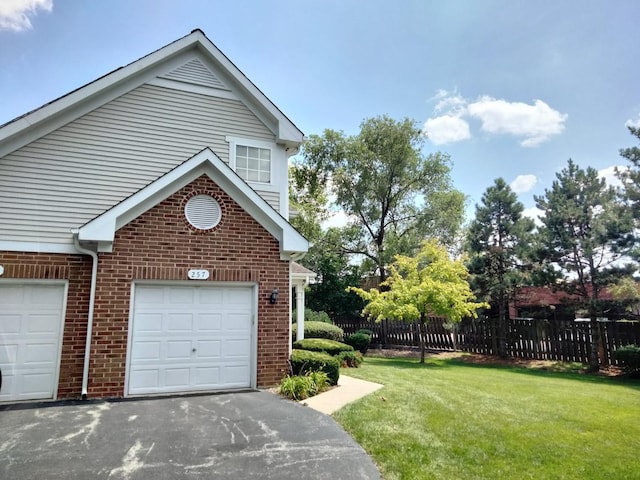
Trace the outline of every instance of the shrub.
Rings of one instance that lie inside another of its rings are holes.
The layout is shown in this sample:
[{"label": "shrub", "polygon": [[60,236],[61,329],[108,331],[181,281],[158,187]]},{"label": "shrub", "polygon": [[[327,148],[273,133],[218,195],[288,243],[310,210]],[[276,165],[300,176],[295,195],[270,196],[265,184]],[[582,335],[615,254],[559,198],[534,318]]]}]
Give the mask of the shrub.
[{"label": "shrub", "polygon": [[283,378],[280,384],[280,394],[290,399],[298,401],[309,397],[309,378],[302,376],[288,376]]},{"label": "shrub", "polygon": [[624,369],[632,372],[636,371],[640,371],[640,345],[629,344],[618,348],[613,352],[613,356],[621,363]]},{"label": "shrub", "polygon": [[293,349],[290,359],[293,375],[300,375],[308,372],[321,371],[327,374],[328,380],[331,385],[336,385],[339,378],[339,370],[340,364],[339,360],[324,352],[316,352],[305,350]]},{"label": "shrub", "polygon": [[363,361],[363,357],[361,352],[357,351],[343,351],[337,356],[340,361],[341,367],[350,368],[356,368],[360,366]]},{"label": "shrub", "polygon": [[310,372],[306,375],[310,382],[310,392],[312,396],[320,393],[325,390],[329,387],[329,381],[328,376],[325,372],[321,371],[313,371],[315,372]]},{"label": "shrub", "polygon": [[332,340],[320,338],[306,338],[304,339],[293,343],[293,348],[298,349],[319,352],[325,352],[333,356],[337,355],[344,351],[354,351],[353,347],[344,343],[339,342]]},{"label": "shrub", "polygon": [[372,330],[368,329],[359,329],[356,333],[362,333],[367,335],[370,337],[372,337],[374,333]]},{"label": "shrub", "polygon": [[[314,311],[310,309],[306,308],[304,311],[304,316],[305,322],[313,321],[326,323],[333,324],[332,320],[326,312],[322,311]],[[293,322],[296,323],[297,319],[297,311],[295,308],[292,313]]]},{"label": "shrub", "polygon": [[326,372],[317,371],[315,372],[310,372],[303,376],[288,376],[282,379],[280,386],[280,394],[293,400],[302,400],[315,395],[327,389],[329,384]]},{"label": "shrub", "polygon": [[[344,337],[344,333],[342,329],[334,325],[322,322],[315,322],[305,322],[304,328],[305,332],[305,338],[324,338],[337,341],[342,342]],[[294,339],[297,337],[297,324],[294,324],[292,328],[292,334]]]},{"label": "shrub", "polygon": [[370,344],[371,336],[359,330],[359,332],[349,335],[345,337],[345,343],[351,346],[363,354],[366,354]]}]

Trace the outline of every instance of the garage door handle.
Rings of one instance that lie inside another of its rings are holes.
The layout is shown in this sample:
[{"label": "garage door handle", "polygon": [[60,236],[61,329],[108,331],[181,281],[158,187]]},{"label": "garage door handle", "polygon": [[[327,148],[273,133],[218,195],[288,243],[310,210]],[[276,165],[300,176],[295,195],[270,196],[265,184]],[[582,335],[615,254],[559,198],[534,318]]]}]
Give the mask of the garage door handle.
[{"label": "garage door handle", "polygon": [[196,352],[196,348],[192,348],[192,352]]}]

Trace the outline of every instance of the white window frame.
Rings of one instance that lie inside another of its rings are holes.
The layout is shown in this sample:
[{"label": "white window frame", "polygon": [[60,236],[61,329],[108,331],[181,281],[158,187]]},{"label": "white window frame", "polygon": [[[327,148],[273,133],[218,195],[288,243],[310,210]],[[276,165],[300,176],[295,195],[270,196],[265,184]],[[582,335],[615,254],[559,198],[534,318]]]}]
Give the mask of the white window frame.
[{"label": "white window frame", "polygon": [[235,137],[227,137],[225,138],[229,145],[229,166],[237,173],[236,157],[237,147],[240,146],[252,147],[266,149],[270,150],[270,182],[263,182],[253,181],[242,179],[252,186],[257,190],[264,190],[277,191],[278,187],[278,183],[275,177],[275,173],[274,166],[276,162],[277,148],[276,144],[271,142]]}]

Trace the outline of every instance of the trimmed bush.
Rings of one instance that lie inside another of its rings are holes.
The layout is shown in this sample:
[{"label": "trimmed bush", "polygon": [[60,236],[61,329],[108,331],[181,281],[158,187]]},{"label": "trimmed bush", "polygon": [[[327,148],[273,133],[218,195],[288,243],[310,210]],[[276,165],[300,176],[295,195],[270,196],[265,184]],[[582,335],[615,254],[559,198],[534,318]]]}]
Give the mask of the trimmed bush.
[{"label": "trimmed bush", "polygon": [[309,372],[321,371],[327,374],[329,383],[336,386],[339,378],[339,370],[340,364],[339,360],[324,352],[316,352],[305,350],[293,349],[290,359],[293,375],[302,375]]},{"label": "trimmed bush", "polygon": [[640,371],[640,345],[629,344],[618,348],[613,352],[613,356],[621,363],[624,369],[631,372]]},{"label": "trimmed bush", "polygon": [[337,341],[319,338],[307,338],[293,343],[293,348],[298,349],[319,352],[325,352],[333,356],[337,355],[344,351],[352,351],[354,350],[352,346]]},{"label": "trimmed bush", "polygon": [[348,368],[356,368],[360,366],[363,361],[363,357],[361,352],[357,351],[342,351],[337,357],[340,361],[341,367]]},{"label": "trimmed bush", "polygon": [[366,334],[359,331],[359,332],[346,336],[344,342],[349,345],[363,354],[366,354],[370,344],[371,336]]},{"label": "trimmed bush", "polygon": [[367,335],[370,337],[372,337],[374,333],[372,330],[368,329],[359,329],[356,333],[362,333]]},{"label": "trimmed bush", "polygon": [[[304,316],[305,322],[314,321],[326,323],[333,324],[332,320],[326,312],[322,311],[314,311],[310,309],[306,308],[304,311]],[[297,311],[295,308],[292,313],[293,322],[295,323],[297,320]]]},{"label": "trimmed bush", "polygon": [[[305,338],[324,338],[335,341],[342,342],[344,337],[344,333],[342,329],[334,325],[322,322],[315,322],[311,321],[309,322],[305,322],[304,328],[305,332]],[[297,324],[292,325],[292,335],[295,340],[297,334]]]}]

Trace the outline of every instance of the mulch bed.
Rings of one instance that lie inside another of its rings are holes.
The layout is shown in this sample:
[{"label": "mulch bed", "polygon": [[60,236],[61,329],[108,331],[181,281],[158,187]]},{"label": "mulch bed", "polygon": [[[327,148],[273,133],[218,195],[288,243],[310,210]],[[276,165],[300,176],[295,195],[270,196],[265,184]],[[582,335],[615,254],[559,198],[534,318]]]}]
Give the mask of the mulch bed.
[{"label": "mulch bed", "polygon": [[[426,351],[425,358],[452,359],[457,359],[466,363],[481,365],[491,365],[527,368],[542,370],[557,371],[566,371],[569,369],[563,367],[566,363],[550,360],[540,360],[513,358],[502,358],[495,356],[464,352],[440,352]],[[419,349],[411,348],[403,349],[369,349],[365,356],[391,358],[420,358],[420,353]],[[605,376],[622,376],[623,372],[619,367],[613,366],[604,366],[594,375]],[[582,373],[586,373],[587,365],[584,369]]]}]

